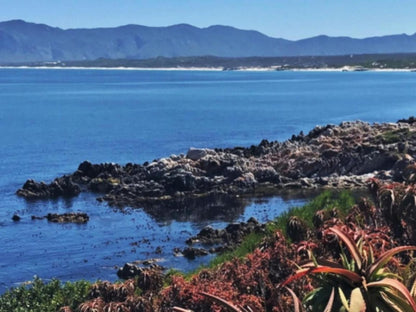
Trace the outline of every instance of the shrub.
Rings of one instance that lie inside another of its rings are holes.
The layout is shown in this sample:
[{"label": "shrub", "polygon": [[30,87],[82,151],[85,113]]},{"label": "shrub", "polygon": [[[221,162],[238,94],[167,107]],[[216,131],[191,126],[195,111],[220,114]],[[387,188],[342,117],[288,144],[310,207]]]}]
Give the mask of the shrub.
[{"label": "shrub", "polygon": [[62,284],[59,280],[54,279],[48,283],[44,283],[40,278],[35,277],[35,279],[27,285],[23,285],[19,287],[11,289],[0,297],[0,311],[29,312],[55,312],[64,306],[68,306],[72,309],[75,310],[80,303],[84,302],[87,298],[90,286],[90,283],[86,281],[78,281],[73,283],[69,282]]},{"label": "shrub", "polygon": [[294,207],[283,213],[275,220],[275,229],[279,229],[286,235],[288,234],[287,227],[292,217],[295,217],[303,221],[305,225],[308,229],[312,229],[314,226],[313,218],[318,211],[329,212],[333,214],[334,208],[339,215],[336,217],[342,217],[346,215],[351,208],[355,204],[355,200],[349,191],[344,191],[337,193],[326,190],[302,207]]}]

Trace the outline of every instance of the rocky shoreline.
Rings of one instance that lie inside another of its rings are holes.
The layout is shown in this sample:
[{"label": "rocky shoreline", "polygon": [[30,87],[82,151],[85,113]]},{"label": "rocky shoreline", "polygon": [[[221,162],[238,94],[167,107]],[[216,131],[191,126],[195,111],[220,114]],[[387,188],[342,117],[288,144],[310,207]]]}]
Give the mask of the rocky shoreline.
[{"label": "rocky shoreline", "polygon": [[194,206],[213,201],[224,207],[245,195],[257,195],[284,190],[333,188],[338,189],[356,189],[365,188],[367,179],[374,177],[390,181],[402,181],[413,178],[414,165],[416,156],[416,120],[412,117],[393,123],[371,124],[359,121],[345,122],[338,125],[317,126],[306,135],[301,133],[284,142],[271,142],[264,140],[258,145],[247,148],[241,147],[222,149],[208,149],[190,148],[186,155],[175,155],[142,164],[129,163],[124,166],[112,163],[92,164],[85,160],[74,173],[57,178],[49,184],[28,180],[16,194],[30,200],[77,196],[82,190],[101,194],[97,199],[117,207],[140,207],[154,209],[163,209]]}]

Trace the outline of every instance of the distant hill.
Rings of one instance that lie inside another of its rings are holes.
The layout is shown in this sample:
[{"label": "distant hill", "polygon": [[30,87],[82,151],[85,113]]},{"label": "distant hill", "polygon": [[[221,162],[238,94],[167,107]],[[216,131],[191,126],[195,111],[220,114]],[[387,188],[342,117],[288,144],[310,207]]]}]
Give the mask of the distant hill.
[{"label": "distant hill", "polygon": [[165,27],[149,27],[137,25],[128,25],[112,28],[78,29],[62,29],[40,24],[29,23],[21,20],[0,22],[0,63],[4,64],[45,61],[69,61],[95,60],[100,58],[111,59],[147,59],[159,57],[182,57],[197,56],[240,57],[317,56],[359,54],[408,53],[416,53],[416,34],[410,35],[403,34],[362,39],[355,39],[347,37],[335,37],[321,36],[295,41],[269,37],[257,31],[242,30],[227,26],[212,26],[205,28],[199,28],[186,24],[182,24]]}]

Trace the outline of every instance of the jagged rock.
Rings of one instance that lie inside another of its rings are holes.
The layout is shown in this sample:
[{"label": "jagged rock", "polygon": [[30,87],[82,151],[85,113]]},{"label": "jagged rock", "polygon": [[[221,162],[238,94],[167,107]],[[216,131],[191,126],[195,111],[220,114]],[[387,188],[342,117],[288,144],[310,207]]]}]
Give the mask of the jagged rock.
[{"label": "jagged rock", "polygon": [[[247,222],[235,223],[231,223],[227,225],[225,229],[214,229],[213,227],[209,226],[204,227],[197,235],[190,238],[185,242],[188,244],[192,244],[199,243],[205,245],[212,246],[217,245],[221,245],[220,248],[231,248],[240,243],[246,235],[255,232],[259,233],[265,231],[265,225],[260,223],[254,218],[250,218]],[[217,249],[218,247],[214,248]]]},{"label": "jagged rock", "polygon": [[144,292],[149,291],[156,290],[160,289],[163,285],[163,267],[153,264],[149,267],[143,268],[136,265],[132,263],[127,263],[122,267],[117,272],[118,277],[125,280],[135,278],[137,282],[138,287]]},{"label": "jagged rock", "polygon": [[205,256],[209,254],[210,253],[206,250],[202,248],[187,247],[182,250],[182,252],[183,256],[191,260],[197,258],[195,257]]},{"label": "jagged rock", "polygon": [[402,119],[398,120],[398,123],[407,123],[412,124],[416,122],[416,118],[413,116],[410,117],[406,119]]},{"label": "jagged rock", "polygon": [[393,174],[393,180],[396,181],[400,182],[404,181],[407,177],[405,175],[405,171],[407,167],[414,163],[414,160],[410,155],[406,154],[399,159],[395,163],[392,168]]},{"label": "jagged rock", "polygon": [[48,185],[43,182],[38,183],[30,179],[26,181],[22,188],[17,191],[17,195],[29,199],[34,199],[55,198],[60,196],[67,197],[72,197],[78,195],[81,191],[80,187],[77,184],[73,183],[71,177],[65,176],[56,179]]},{"label": "jagged rock", "polygon": [[13,221],[16,222],[20,221],[21,219],[21,217],[16,214],[14,214],[12,218]]},{"label": "jagged rock", "polygon": [[210,149],[202,148],[190,148],[187,153],[187,158],[196,161],[200,159],[209,154],[215,154],[215,151]]},{"label": "jagged rock", "polygon": [[141,268],[137,266],[132,263],[126,263],[124,266],[117,271],[117,276],[122,279],[128,279],[133,278],[137,276],[142,272],[142,268]]},{"label": "jagged rock", "polygon": [[28,180],[17,194],[28,199],[54,198],[61,196],[76,196],[82,189],[102,193],[101,200],[115,206],[125,206],[150,208],[169,207],[176,209],[185,205],[195,205],[202,200],[219,196],[231,198],[243,194],[254,194],[264,186],[277,189],[288,188],[310,189],[319,188],[364,188],[365,178],[374,177],[399,181],[416,181],[415,169],[416,147],[416,124],[413,117],[398,123],[371,124],[360,121],[344,122],[339,125],[317,126],[306,135],[301,134],[281,143],[264,140],[259,144],[247,148],[239,147],[227,149],[216,149],[190,148],[186,156],[173,156],[144,163],[143,165],[129,163],[124,166],[110,163],[92,164],[87,161],[80,164],[77,171],[70,175],[56,179],[50,184]]},{"label": "jagged rock", "polygon": [[49,222],[60,223],[87,223],[89,220],[89,216],[85,213],[68,213],[60,214],[50,213],[45,216],[45,217]]},{"label": "jagged rock", "polygon": [[91,180],[88,185],[88,187],[91,191],[101,193],[107,193],[114,189],[120,183],[119,179],[113,178],[109,178],[105,179],[97,177],[92,179]]},{"label": "jagged rock", "polygon": [[45,217],[41,217],[32,215],[31,218],[31,220],[41,220],[45,219]]}]

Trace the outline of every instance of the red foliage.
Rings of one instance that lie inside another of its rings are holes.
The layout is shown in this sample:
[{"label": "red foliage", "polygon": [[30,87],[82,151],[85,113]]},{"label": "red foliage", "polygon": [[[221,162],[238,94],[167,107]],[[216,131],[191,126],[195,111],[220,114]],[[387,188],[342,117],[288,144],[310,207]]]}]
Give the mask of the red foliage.
[{"label": "red foliage", "polygon": [[[365,246],[370,246],[376,258],[385,251],[409,240],[416,244],[416,219],[412,213],[416,207],[416,187],[399,183],[385,184],[373,178],[368,184],[374,196],[376,205],[365,199],[361,199],[351,210],[345,219],[341,219],[336,211],[328,212],[320,211],[316,214],[314,222],[316,229],[308,235],[309,240],[289,245],[282,234],[278,232],[272,237],[266,238],[256,250],[242,259],[234,259],[215,268],[202,270],[188,281],[182,276],[172,276],[170,286],[161,290],[163,282],[162,271],[145,271],[135,280],[129,280],[121,284],[113,284],[106,282],[93,284],[90,294],[92,300],[81,305],[79,310],[83,312],[94,306],[100,307],[97,311],[111,310],[118,311],[169,311],[175,306],[200,312],[217,311],[227,311],[224,307],[200,293],[207,293],[223,299],[235,306],[248,307],[253,311],[270,311],[279,312],[292,310],[295,299],[292,294],[278,286],[296,271],[297,267],[313,253],[318,258],[339,261],[340,245],[337,236],[327,230],[335,225],[355,241],[362,239],[366,241]],[[300,297],[314,289],[310,277],[293,282],[291,287]],[[137,288],[141,288],[142,296],[134,295]],[[293,228],[298,224],[292,223]],[[386,220],[387,215],[391,218]]]},{"label": "red foliage", "polygon": [[249,307],[254,311],[285,311],[280,308],[290,302],[290,298],[276,289],[276,285],[294,272],[295,267],[291,261],[296,255],[296,245],[288,246],[281,233],[276,233],[276,236],[264,242],[262,246],[244,259],[235,259],[225,263],[215,269],[202,271],[188,282],[178,275],[173,278],[171,286],[162,291],[163,300],[162,307],[178,306],[196,311],[225,311],[223,307],[217,305],[207,298],[200,295],[200,291],[220,297],[236,305]]}]

